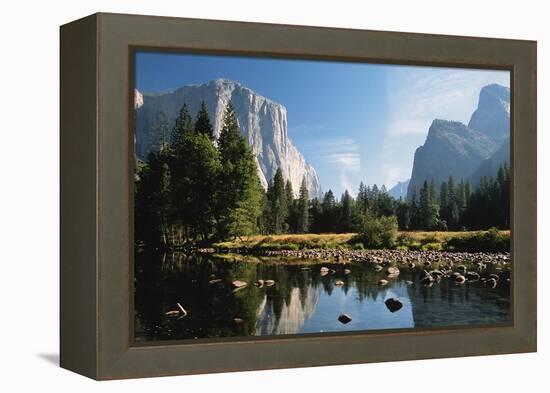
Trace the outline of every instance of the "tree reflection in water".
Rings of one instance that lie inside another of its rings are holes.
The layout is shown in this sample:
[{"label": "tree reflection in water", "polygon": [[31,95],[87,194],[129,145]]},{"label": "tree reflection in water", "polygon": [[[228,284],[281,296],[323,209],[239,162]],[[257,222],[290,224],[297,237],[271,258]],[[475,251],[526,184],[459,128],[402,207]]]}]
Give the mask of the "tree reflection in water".
[{"label": "tree reflection in water", "polygon": [[[338,331],[409,328],[416,327],[510,323],[509,284],[503,283],[493,290],[478,283],[458,286],[446,279],[428,289],[420,283],[417,270],[403,270],[398,278],[389,280],[388,286],[379,286],[378,281],[385,276],[384,272],[375,272],[372,267],[364,264],[340,265],[328,263],[312,264],[299,261],[284,263],[278,261],[226,256],[198,255],[188,256],[182,253],[156,254],[136,252],[135,271],[135,337],[138,341],[311,333]],[[165,313],[173,309],[178,301],[189,313],[185,318],[166,318]],[[404,305],[398,312],[391,313],[383,302],[390,297],[399,299]],[[235,292],[230,283],[239,279],[249,285]],[[275,285],[259,287],[252,285],[259,279],[275,281]],[[350,315],[353,321],[344,325],[338,321],[338,316],[343,313]],[[320,275],[321,265],[335,270],[334,274]],[[334,285],[337,280],[344,281],[342,286]],[[348,275],[343,272],[345,268],[352,270]]]}]

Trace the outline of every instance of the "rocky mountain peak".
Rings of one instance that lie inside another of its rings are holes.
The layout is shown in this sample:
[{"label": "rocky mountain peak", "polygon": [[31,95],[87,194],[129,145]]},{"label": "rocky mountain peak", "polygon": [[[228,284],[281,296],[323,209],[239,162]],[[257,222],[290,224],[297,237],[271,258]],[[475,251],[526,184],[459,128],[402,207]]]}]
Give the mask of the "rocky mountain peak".
[{"label": "rocky mountain peak", "polygon": [[247,140],[256,158],[259,178],[265,189],[279,167],[282,169],[284,178],[291,181],[294,193],[297,197],[302,179],[305,176],[311,198],[320,197],[322,192],[319,179],[315,170],[304,158],[288,137],[287,118],[287,111],[284,106],[259,94],[237,82],[227,79],[220,78],[201,84],[184,86],[170,93],[160,94],[143,94],[143,104],[136,110],[136,151],[139,157],[144,157],[159,136],[151,135],[151,130],[155,130],[158,113],[164,112],[172,124],[184,102],[193,116],[196,116],[202,102],[206,104],[214,129],[214,137],[218,138],[223,126],[223,119],[227,103],[232,102],[242,134]]},{"label": "rocky mountain peak", "polygon": [[134,109],[139,109],[143,104],[143,96],[141,92],[136,89],[134,89]]},{"label": "rocky mountain peak", "polygon": [[478,106],[472,115],[468,126],[483,133],[496,141],[502,141],[509,137],[510,125],[510,89],[506,87],[496,84],[491,84],[482,88],[480,92]]},{"label": "rocky mountain peak", "polygon": [[493,176],[492,169],[508,159],[508,147],[510,124],[510,88],[495,84],[491,84],[482,88],[479,95],[478,105],[467,126],[461,122],[437,119],[432,122],[424,145],[417,148],[415,153],[412,173],[407,195],[410,196],[413,189],[418,190],[425,180],[429,181],[433,180],[437,185],[452,175],[457,182],[461,179],[470,180],[475,184],[480,174]]}]

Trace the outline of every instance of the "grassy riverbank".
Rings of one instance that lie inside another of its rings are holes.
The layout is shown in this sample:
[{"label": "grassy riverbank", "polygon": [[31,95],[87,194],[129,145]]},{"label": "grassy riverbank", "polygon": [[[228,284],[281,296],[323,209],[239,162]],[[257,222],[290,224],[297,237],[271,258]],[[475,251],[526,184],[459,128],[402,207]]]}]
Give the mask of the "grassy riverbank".
[{"label": "grassy riverbank", "polygon": [[[399,232],[393,248],[399,250],[449,251],[492,252],[508,252],[510,245],[510,231],[502,231],[491,230],[485,231],[435,232],[424,232],[420,231],[410,232]],[[258,235],[230,241],[216,243],[212,246],[219,249],[236,250],[248,249],[257,250],[288,250],[311,249],[361,249],[365,248],[363,244],[354,241],[356,233],[346,233],[344,234],[292,234],[270,235]]]}]

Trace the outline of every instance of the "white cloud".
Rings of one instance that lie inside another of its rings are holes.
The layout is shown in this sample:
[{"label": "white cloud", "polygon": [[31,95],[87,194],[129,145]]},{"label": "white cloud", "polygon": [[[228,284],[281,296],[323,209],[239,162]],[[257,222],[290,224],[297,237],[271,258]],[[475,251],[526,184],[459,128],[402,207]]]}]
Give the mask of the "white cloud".
[{"label": "white cloud", "polygon": [[327,138],[315,139],[311,141],[307,148],[307,156],[326,163],[333,167],[338,173],[340,185],[343,189],[347,189],[351,191],[353,189],[353,185],[349,177],[351,173],[355,173],[360,171],[361,167],[360,148],[353,138],[345,137],[335,137],[333,138]]},{"label": "white cloud", "polygon": [[509,73],[505,71],[454,69],[447,68],[442,69],[427,67],[412,67],[399,67],[389,74],[387,83],[389,116],[387,130],[387,134],[392,135],[415,134],[426,134],[432,121],[437,118],[460,121],[466,123],[477,105],[479,93],[482,87],[490,83],[498,83],[509,87]]},{"label": "white cloud", "polygon": [[394,68],[388,75],[387,84],[387,98],[388,118],[382,147],[385,159],[381,167],[381,177],[388,188],[410,177],[413,164],[414,153],[417,147],[423,143],[433,120],[437,118],[460,121],[467,124],[471,115],[477,106],[479,94],[482,87],[491,83],[498,83],[505,86],[509,86],[509,73],[505,71],[474,70],[462,69],[402,66]]}]

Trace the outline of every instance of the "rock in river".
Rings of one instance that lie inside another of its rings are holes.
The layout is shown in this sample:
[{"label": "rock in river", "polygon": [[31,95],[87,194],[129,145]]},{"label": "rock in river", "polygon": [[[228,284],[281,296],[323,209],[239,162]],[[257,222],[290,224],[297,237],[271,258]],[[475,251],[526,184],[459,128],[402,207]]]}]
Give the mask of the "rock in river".
[{"label": "rock in river", "polygon": [[265,280],[264,283],[266,286],[273,286],[275,283],[275,281],[273,280]]},{"label": "rock in river", "polygon": [[391,266],[387,268],[387,274],[390,275],[395,276],[400,274],[400,270],[396,267]]},{"label": "rock in river", "polygon": [[378,284],[381,286],[387,285],[388,283],[388,281],[383,279],[379,280]]},{"label": "rock in river", "polygon": [[349,315],[345,314],[341,314],[338,318],[338,319],[341,323],[345,324],[349,323],[352,319]]},{"label": "rock in river", "polygon": [[233,289],[239,289],[243,288],[248,285],[247,284],[246,282],[238,280],[236,280],[232,282],[232,285]]},{"label": "rock in river", "polygon": [[464,284],[466,282],[466,278],[462,275],[459,275],[455,276],[455,282],[458,284]]},{"label": "rock in river", "polygon": [[390,298],[385,301],[385,304],[389,311],[393,313],[401,309],[403,306],[402,302],[398,300],[393,298]]},{"label": "rock in river", "polygon": [[344,284],[345,283],[341,280],[336,280],[334,284],[336,286],[343,286]]}]

